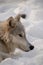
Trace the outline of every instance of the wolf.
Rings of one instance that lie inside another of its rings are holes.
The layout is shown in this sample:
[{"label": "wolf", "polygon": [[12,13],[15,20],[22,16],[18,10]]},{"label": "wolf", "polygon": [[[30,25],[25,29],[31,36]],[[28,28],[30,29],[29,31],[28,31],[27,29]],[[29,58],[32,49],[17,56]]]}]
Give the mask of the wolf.
[{"label": "wolf", "polygon": [[23,25],[20,20],[21,17],[25,19],[26,18],[26,14],[19,14],[14,17],[12,16],[8,18],[8,19],[1,22],[0,23],[0,61],[1,61],[6,58],[8,57],[12,57],[11,56],[15,50],[17,48],[18,48],[26,52],[27,52],[34,49],[34,46],[28,42],[28,40],[26,38],[25,30]]}]

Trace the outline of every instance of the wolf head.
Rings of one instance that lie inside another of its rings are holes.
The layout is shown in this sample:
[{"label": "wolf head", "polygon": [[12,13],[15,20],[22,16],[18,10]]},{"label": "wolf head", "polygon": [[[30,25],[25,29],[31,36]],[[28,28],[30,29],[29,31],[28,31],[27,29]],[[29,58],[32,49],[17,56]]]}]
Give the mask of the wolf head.
[{"label": "wolf head", "polygon": [[15,18],[11,17],[8,18],[4,23],[5,24],[1,24],[3,28],[4,32],[4,33],[1,38],[6,44],[8,47],[9,48],[13,49],[18,48],[22,50],[27,52],[33,49],[35,47],[29,43],[26,38],[25,31],[25,30],[21,22],[20,21],[21,16],[22,18],[26,18],[26,15],[24,14],[18,14]]}]

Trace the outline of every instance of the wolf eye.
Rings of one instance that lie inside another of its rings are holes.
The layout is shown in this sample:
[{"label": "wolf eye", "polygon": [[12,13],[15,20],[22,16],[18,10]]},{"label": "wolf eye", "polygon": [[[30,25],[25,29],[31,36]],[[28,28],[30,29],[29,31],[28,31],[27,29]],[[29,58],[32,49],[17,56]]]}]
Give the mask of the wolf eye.
[{"label": "wolf eye", "polygon": [[21,36],[23,35],[19,34],[20,37],[23,37]]}]

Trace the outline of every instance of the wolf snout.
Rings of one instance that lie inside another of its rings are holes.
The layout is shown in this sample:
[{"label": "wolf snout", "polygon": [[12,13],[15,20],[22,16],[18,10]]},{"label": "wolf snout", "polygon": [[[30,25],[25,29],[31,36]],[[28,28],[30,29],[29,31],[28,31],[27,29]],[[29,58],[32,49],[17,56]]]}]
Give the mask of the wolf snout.
[{"label": "wolf snout", "polygon": [[35,47],[31,45],[29,48],[31,49],[29,50],[33,50],[34,48]]}]

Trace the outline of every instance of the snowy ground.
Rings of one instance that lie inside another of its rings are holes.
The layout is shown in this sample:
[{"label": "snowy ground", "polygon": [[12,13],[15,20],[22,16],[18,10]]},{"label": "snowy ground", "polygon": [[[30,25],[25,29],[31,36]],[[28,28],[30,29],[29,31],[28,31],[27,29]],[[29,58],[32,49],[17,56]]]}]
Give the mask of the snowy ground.
[{"label": "snowy ground", "polygon": [[8,58],[6,59],[0,63],[0,65],[43,65],[43,0],[23,0],[25,1],[22,0],[22,2],[16,2],[18,0],[14,0],[16,1],[11,3],[10,4],[10,0],[8,1],[9,3],[4,4],[6,3],[1,4],[1,3],[5,1],[6,2],[5,0],[3,1],[4,0],[0,0],[0,18],[1,21],[6,19],[10,16],[14,16],[19,13],[26,13],[27,14],[27,18],[25,20],[21,19],[21,21],[23,24],[26,30],[26,33],[28,41],[32,43],[30,44],[33,44],[35,48],[33,48],[35,49],[29,52],[24,52],[18,51],[19,55],[17,58],[12,58],[14,59]]}]

